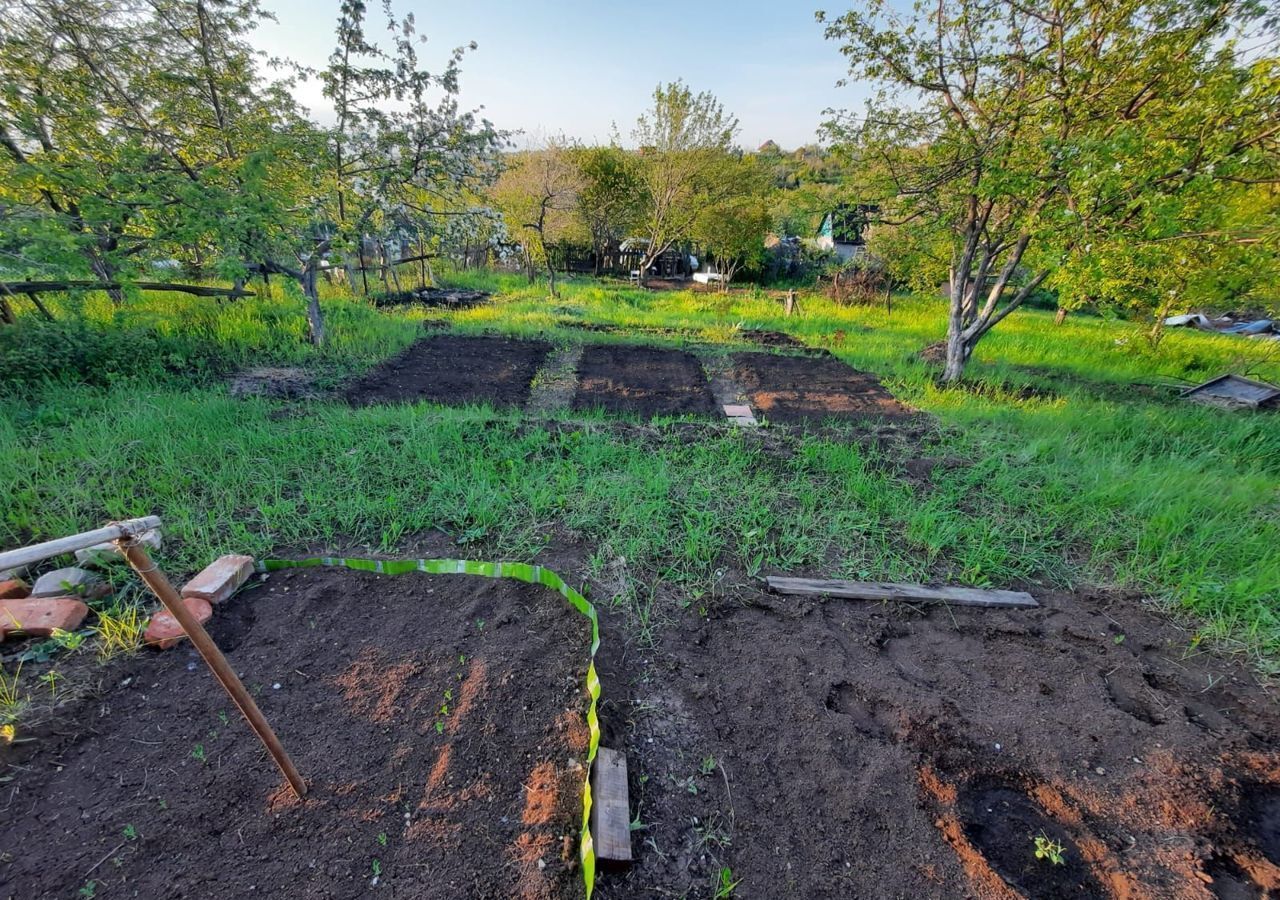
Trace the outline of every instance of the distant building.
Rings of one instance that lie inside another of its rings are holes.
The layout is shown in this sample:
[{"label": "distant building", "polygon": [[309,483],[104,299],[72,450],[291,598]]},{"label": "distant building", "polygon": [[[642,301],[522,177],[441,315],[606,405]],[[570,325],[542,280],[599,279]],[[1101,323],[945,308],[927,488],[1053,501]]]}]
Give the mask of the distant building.
[{"label": "distant building", "polygon": [[879,207],[871,204],[841,204],[829,212],[825,216],[819,229],[816,244],[820,249],[831,250],[843,261],[853,259],[865,252],[865,237],[873,215],[879,212]]}]

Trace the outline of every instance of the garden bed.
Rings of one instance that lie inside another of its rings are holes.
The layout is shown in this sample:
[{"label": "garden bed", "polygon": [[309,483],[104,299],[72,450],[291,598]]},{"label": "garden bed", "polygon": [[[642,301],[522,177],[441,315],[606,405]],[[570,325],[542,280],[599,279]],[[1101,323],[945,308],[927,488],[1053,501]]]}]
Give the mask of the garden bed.
[{"label": "garden bed", "polygon": [[347,388],[346,398],[357,405],[426,401],[449,405],[484,403],[497,407],[522,406],[528,399],[532,380],[552,348],[546,342],[514,340],[498,337],[439,334],[418,341],[398,355],[379,365]]},{"label": "garden bed", "polygon": [[641,417],[695,415],[714,416],[718,411],[700,362],[694,355],[685,351],[626,345],[596,345],[585,348],[577,368],[578,384],[573,403],[574,410],[601,409],[610,413],[635,415]]},{"label": "garden bed", "polygon": [[856,421],[870,418],[893,419],[911,416],[911,411],[895,399],[874,376],[854,370],[830,354],[802,356],[780,355],[758,352],[744,352],[733,355],[733,378],[743,389],[757,415],[771,422],[787,424],[821,424],[828,420]]},{"label": "garden bed", "polygon": [[[630,741],[634,809],[644,826],[633,871],[602,883],[600,897],[709,896],[727,868],[741,898],[935,897],[1031,898],[1262,898],[1280,892],[1280,716],[1273,697],[1236,661],[1186,653],[1188,634],[1130,596],[1036,592],[1043,608],[1029,611],[945,608],[782,597],[744,588],[732,592],[704,618],[692,607],[645,656],[648,675],[624,679],[602,666],[606,697],[641,711]],[[1036,837],[1061,849],[1059,863],[1036,856]]]},{"label": "garden bed", "polygon": [[[373,575],[334,568],[281,571],[220,607],[210,631],[251,690],[311,787],[305,801],[298,801],[202,662],[188,645],[161,655],[149,651],[101,671],[101,693],[83,701],[65,731],[0,750],[6,769],[0,874],[5,896],[280,897],[363,897],[374,887],[405,897],[579,897],[583,890],[577,855],[588,739],[583,686],[590,645],[590,624],[553,591],[511,580],[459,575]],[[64,665],[97,666],[83,656]]]}]

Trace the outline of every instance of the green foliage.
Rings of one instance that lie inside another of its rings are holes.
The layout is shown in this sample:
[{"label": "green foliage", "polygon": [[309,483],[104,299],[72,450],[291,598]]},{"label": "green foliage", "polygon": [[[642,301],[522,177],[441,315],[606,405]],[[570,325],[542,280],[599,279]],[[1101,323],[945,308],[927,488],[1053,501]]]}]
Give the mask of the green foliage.
[{"label": "green foliage", "polygon": [[940,5],[920,0],[909,14],[882,0],[875,0],[828,22],[827,36],[840,42],[853,74],[888,87],[862,117],[841,116],[829,124],[829,133],[863,164],[865,181],[878,187],[887,218],[898,231],[878,248],[902,276],[935,279],[944,267],[953,275],[945,379],[958,380],[977,342],[1042,283],[1055,288],[1065,304],[1101,303],[1162,313],[1179,300],[1197,270],[1220,248],[1275,257],[1275,216],[1253,221],[1231,213],[1232,195],[1280,177],[1274,122],[1280,117],[1280,65],[1274,55],[1275,34],[1265,28],[1261,45],[1240,37],[1259,22],[1265,8],[1254,0],[1233,0],[1208,8],[1194,0],[1131,0],[1103,5],[1067,0],[1037,10],[1009,0],[948,0]]}]

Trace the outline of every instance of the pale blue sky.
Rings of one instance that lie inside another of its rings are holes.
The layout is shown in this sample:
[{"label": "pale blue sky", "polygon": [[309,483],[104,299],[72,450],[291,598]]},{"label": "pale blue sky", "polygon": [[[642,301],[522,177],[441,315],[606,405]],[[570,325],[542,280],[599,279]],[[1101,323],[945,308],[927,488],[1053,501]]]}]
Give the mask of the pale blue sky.
[{"label": "pale blue sky", "polygon": [[[497,126],[543,136],[561,133],[587,141],[607,141],[615,121],[625,142],[657,83],[682,78],[695,90],[710,90],[741,120],[740,144],[751,149],[769,138],[789,149],[815,139],[824,108],[860,108],[867,94],[855,86],[837,89],[834,84],[846,71],[836,45],[825,40],[813,14],[823,0],[717,0],[713,2],[658,0],[646,4],[561,0],[396,0],[396,13],[414,12],[420,32],[430,38],[422,57],[436,64],[451,47],[474,40],[480,46],[465,59],[461,82],[463,104],[481,106]],[[254,41],[265,50],[317,68],[323,66],[333,44],[337,0],[263,0],[280,21],[264,26]],[[300,88],[300,99],[321,119],[327,106],[315,83]],[[370,0],[370,33],[385,45],[380,0]],[[826,6],[833,13],[844,8],[839,4]]]}]

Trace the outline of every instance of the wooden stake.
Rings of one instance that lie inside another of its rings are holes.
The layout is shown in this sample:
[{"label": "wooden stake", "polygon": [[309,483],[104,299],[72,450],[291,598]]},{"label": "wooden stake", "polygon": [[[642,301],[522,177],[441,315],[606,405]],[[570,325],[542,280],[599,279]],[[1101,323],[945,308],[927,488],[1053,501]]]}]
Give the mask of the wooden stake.
[{"label": "wooden stake", "polygon": [[277,764],[300,800],[307,792],[306,783],[296,769],[286,751],[252,698],[222,653],[196,618],[187,608],[165,574],[156,566],[144,546],[130,535],[115,541],[122,555],[182,627],[210,668],[247,720]]}]

